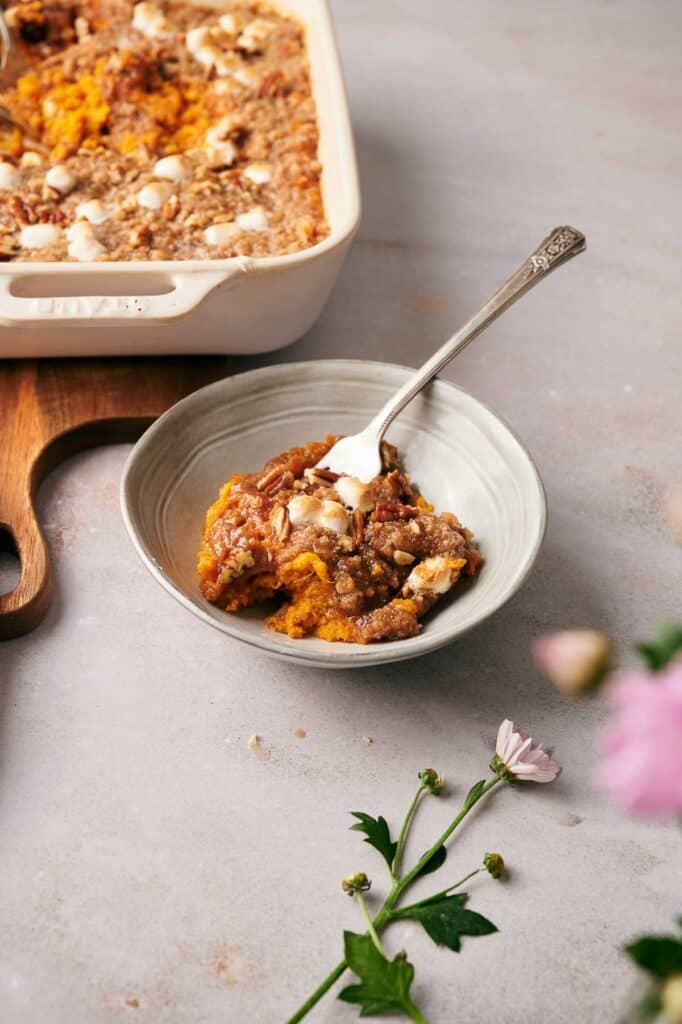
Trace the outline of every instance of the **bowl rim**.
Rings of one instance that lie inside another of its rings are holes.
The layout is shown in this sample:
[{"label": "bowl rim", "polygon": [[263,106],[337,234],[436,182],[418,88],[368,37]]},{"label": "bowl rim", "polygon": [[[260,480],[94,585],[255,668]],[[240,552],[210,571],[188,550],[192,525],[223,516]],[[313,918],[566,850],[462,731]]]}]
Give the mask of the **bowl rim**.
[{"label": "bowl rim", "polygon": [[[411,373],[415,368],[396,363],[358,359],[321,359],[272,364],[222,378],[200,388],[179,400],[156,419],[139,438],[126,458],[122,473],[119,492],[122,517],[129,537],[139,557],[154,579],[187,610],[218,631],[269,655],[312,667],[341,668],[364,667],[401,661],[428,654],[450,644],[497,613],[516,595],[528,578],[536,561],[546,535],[548,518],[546,491],[538,469],[527,447],[513,428],[484,402],[451,381],[435,378],[439,385],[458,392],[479,406],[505,429],[518,446],[531,471],[531,477],[536,486],[538,513],[535,536],[508,592],[488,609],[449,635],[439,634],[430,638],[425,634],[392,642],[390,649],[384,644],[352,645],[329,642],[329,651],[307,651],[302,643],[300,649],[284,648],[275,632],[260,639],[244,636],[233,623],[234,617],[226,613],[223,620],[215,618],[184,592],[166,573],[143,542],[134,522],[131,476],[141,456],[165,428],[167,421],[178,415],[178,410],[196,405],[209,394],[232,384],[236,387],[260,377],[285,372],[297,373],[303,368],[319,367],[326,370],[360,366]],[[414,651],[414,640],[420,640],[419,649]]]}]

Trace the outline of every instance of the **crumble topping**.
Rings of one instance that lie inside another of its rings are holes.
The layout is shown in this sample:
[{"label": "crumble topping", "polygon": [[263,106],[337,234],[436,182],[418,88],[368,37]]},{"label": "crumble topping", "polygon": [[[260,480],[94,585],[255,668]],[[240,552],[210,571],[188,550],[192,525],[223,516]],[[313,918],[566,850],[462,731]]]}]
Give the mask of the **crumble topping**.
[{"label": "crumble topping", "polygon": [[[0,260],[98,260],[215,258],[285,254],[314,245],[328,234],[321,197],[317,126],[302,25],[252,0],[227,0],[222,9],[175,0],[133,3],[128,0],[16,0],[4,10],[28,65],[0,100],[26,130],[0,125]],[[70,240],[67,230],[84,219],[99,230]],[[46,152],[31,148],[31,140],[41,144]]]},{"label": "crumble topping", "polygon": [[201,591],[209,601],[231,612],[278,597],[281,606],[264,620],[269,627],[293,637],[312,635],[325,639],[364,643],[414,636],[420,629],[420,619],[464,575],[474,576],[482,559],[470,533],[451,512],[436,514],[399,467],[396,448],[385,443],[382,447],[383,472],[368,484],[315,466],[338,438],[331,438],[289,450],[269,461],[261,472],[232,477],[223,487],[218,498],[207,513],[198,565]]}]

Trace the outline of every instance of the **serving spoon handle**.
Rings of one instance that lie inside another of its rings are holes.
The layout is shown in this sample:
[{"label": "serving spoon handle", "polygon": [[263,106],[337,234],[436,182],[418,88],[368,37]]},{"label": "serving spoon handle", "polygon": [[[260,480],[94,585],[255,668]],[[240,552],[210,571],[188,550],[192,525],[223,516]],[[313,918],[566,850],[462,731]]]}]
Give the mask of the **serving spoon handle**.
[{"label": "serving spoon handle", "polygon": [[586,249],[586,239],[583,233],[569,226],[561,226],[554,229],[540,245],[517,270],[461,328],[435,352],[375,415],[366,429],[367,433],[375,433],[378,445],[393,420],[429,381],[433,378],[480,333],[518,299],[560,265]]},{"label": "serving spoon handle", "polygon": [[515,301],[557,267],[586,248],[586,238],[580,231],[568,226],[562,226],[554,229],[508,280],[497,290],[481,309],[430,357],[387,402],[360,433],[341,438],[318,463],[318,467],[330,470],[340,476],[352,476],[367,483],[382,471],[380,443],[391,422],[425,385],[443,369],[448,362]]}]

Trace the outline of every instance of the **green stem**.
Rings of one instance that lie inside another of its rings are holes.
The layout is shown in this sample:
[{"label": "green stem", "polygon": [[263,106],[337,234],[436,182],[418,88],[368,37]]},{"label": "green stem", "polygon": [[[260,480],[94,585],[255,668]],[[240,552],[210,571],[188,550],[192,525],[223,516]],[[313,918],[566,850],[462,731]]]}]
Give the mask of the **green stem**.
[{"label": "green stem", "polygon": [[427,1024],[427,1022],[414,1004],[409,1003],[404,1006],[405,1011],[411,1019],[419,1024]]},{"label": "green stem", "polygon": [[474,870],[465,876],[456,883],[422,901],[412,904],[407,907],[401,909],[411,909],[414,907],[420,906],[427,902],[431,903],[438,899],[446,896],[453,891],[459,888],[477,874],[485,871],[485,868],[481,867]]},{"label": "green stem", "polygon": [[376,948],[385,959],[388,959],[382,946],[377,933],[373,922],[368,912],[364,898],[361,892],[357,892],[357,899],[361,912],[366,924],[368,932]]},{"label": "green stem", "polygon": [[397,843],[396,851],[391,869],[392,879],[397,880],[400,875],[400,870],[403,852],[409,829],[415,812],[422,794],[426,788],[423,784],[420,784],[408,809],[400,831]]},{"label": "green stem", "polygon": [[415,866],[402,878],[394,885],[384,905],[392,909],[402,893],[411,883],[440,847],[444,845],[455,830],[473,807],[491,790],[502,780],[496,776],[486,783],[477,797],[468,805],[464,805],[458,814],[437,840],[422,856]]},{"label": "green stem", "polygon": [[287,1024],[298,1024],[326,993],[341,976],[348,966],[345,958],[335,967],[318,987],[301,1006],[292,1017],[288,1019]]},{"label": "green stem", "polygon": [[[411,883],[419,872],[435,853],[447,840],[464,818],[480,799],[502,780],[496,776],[487,782],[476,799],[467,806],[463,806],[459,813],[429,850],[423,855],[413,869],[401,879],[395,879],[383,905],[372,923],[377,937],[391,919],[394,906],[404,891]],[[319,1001],[346,970],[348,965],[345,959],[337,965],[287,1022],[285,1024],[298,1024]],[[418,802],[418,795],[415,795],[401,832],[404,841],[410,821]],[[405,1011],[419,1024],[428,1024],[416,1008],[412,1006]]]}]

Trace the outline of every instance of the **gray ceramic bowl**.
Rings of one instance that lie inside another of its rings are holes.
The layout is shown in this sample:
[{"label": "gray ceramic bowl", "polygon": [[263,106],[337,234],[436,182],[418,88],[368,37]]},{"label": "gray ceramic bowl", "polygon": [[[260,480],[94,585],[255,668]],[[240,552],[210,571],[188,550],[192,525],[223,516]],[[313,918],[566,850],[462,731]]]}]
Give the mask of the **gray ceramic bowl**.
[{"label": "gray ceramic bowl", "polygon": [[183,399],[155,422],[134,447],[126,464],[121,485],[122,508],[126,526],[139,555],[157,581],[195,615],[226,634],[265,651],[301,663],[329,668],[369,665],[412,658],[448,644],[499,609],[523,583],[537,555],[546,525],[546,503],[541,480],[527,451],[506,425],[477,400],[450,384],[438,380],[412,402],[392,427],[388,438],[399,446],[408,472],[437,510],[452,510],[476,535],[485,561],[477,579],[455,588],[425,619],[422,632],[414,638],[366,646],[327,642],[314,638],[294,640],[266,629],[259,608],[229,615],[205,601],[198,588],[196,558],[205,512],[232,473],[258,470],[269,457],[289,447],[332,433],[351,433],[360,429],[412,371],[403,367],[374,362],[337,360],[277,365],[220,380]]}]

